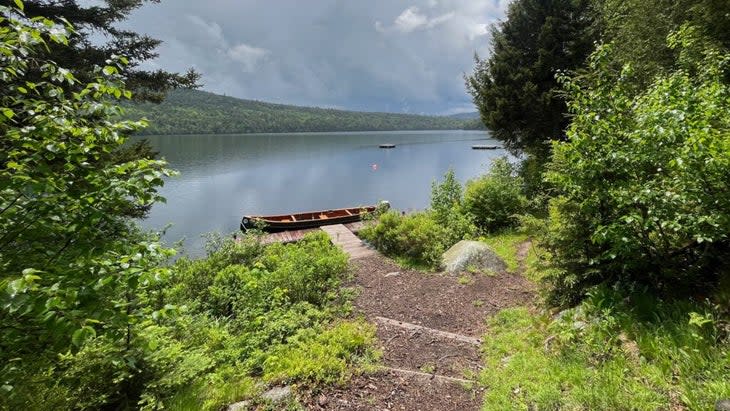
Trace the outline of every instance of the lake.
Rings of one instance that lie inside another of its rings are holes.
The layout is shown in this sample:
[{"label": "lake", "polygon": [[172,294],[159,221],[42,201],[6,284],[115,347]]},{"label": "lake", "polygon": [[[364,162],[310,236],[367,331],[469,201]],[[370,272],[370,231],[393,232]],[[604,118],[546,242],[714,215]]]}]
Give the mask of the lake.
[{"label": "lake", "polygon": [[[201,255],[204,243],[201,234],[214,231],[226,234],[237,232],[242,214],[272,214],[349,207],[376,203],[380,200],[388,200],[394,209],[414,210],[428,207],[432,180],[441,178],[449,168],[453,168],[458,179],[463,182],[485,172],[493,159],[506,154],[504,150],[471,150],[473,144],[497,144],[486,131],[459,131],[428,131],[214,135],[145,136],[180,175],[167,180],[160,192],[168,202],[156,204],[141,225],[147,229],[160,230],[170,223],[163,240],[168,244],[184,238],[184,249],[188,254]],[[382,143],[397,144],[393,149],[377,148]]]}]

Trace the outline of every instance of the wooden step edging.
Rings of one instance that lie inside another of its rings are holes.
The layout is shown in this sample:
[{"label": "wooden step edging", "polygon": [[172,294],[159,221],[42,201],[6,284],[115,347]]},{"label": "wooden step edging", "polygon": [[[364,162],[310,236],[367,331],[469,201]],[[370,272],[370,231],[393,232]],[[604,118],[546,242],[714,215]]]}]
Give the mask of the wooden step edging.
[{"label": "wooden step edging", "polygon": [[481,339],[448,332],[426,327],[415,324],[405,322],[383,317],[377,316],[376,315],[375,320],[385,324],[403,328],[410,330],[423,331],[428,333],[434,335],[467,343],[478,346],[482,343]]},{"label": "wooden step edging", "polygon": [[478,381],[454,377],[445,376],[437,374],[432,374],[423,372],[383,366],[379,366],[378,369],[391,372],[421,377],[431,379],[433,379],[450,382],[454,382],[466,384],[474,384]]}]

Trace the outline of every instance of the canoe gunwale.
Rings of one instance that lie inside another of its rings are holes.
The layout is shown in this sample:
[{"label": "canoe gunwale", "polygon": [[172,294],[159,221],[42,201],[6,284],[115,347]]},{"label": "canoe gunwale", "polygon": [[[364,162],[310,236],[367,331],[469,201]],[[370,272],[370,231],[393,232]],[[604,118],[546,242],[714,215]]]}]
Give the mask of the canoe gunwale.
[{"label": "canoe gunwale", "polygon": [[[271,232],[314,228],[325,225],[340,224],[350,223],[360,221],[363,215],[374,212],[378,206],[353,207],[286,214],[261,216],[244,215],[241,222],[240,227],[242,231],[255,227],[256,221],[261,221],[265,224],[264,231]],[[311,218],[329,214],[335,214],[339,212],[343,215],[337,215],[325,218]],[[309,218],[302,218],[299,216],[308,216]]]}]

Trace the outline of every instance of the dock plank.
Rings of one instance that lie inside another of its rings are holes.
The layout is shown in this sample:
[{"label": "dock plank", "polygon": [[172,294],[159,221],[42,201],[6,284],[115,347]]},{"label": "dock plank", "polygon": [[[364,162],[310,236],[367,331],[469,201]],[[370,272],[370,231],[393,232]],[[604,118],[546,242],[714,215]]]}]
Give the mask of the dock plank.
[{"label": "dock plank", "polygon": [[340,246],[350,257],[350,259],[355,259],[370,256],[375,254],[375,251],[369,248],[347,227],[341,224],[323,226],[319,228],[328,234],[334,244]]},{"label": "dock plank", "polygon": [[292,243],[302,240],[306,234],[318,230],[325,231],[330,237],[333,243],[339,246],[353,259],[369,256],[376,252],[369,248],[354,234],[361,230],[368,222],[354,222],[345,224],[328,225],[316,228],[286,231],[266,234],[262,236],[261,242],[264,244],[279,243]]}]

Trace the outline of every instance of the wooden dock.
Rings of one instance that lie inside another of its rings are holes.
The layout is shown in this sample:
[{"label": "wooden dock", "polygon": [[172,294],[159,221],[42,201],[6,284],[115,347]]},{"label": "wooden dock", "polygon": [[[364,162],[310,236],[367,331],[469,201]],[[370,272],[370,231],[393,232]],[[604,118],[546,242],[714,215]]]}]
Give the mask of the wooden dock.
[{"label": "wooden dock", "polygon": [[369,248],[348,228],[344,225],[340,224],[330,225],[320,227],[320,229],[326,232],[330,237],[333,244],[341,247],[345,253],[349,255],[351,259],[356,259],[371,256],[376,253],[373,249]]},{"label": "wooden dock", "polygon": [[311,232],[318,231],[320,228],[313,228],[309,229],[288,231],[273,233],[263,235],[261,241],[263,244],[280,243],[291,243],[299,241],[303,239],[306,234]]},{"label": "wooden dock", "polygon": [[[286,231],[266,234],[262,236],[262,243],[267,244],[278,242],[281,243],[291,243],[299,241],[308,233],[320,230],[320,228],[310,228],[310,229]],[[365,223],[361,221],[360,222],[356,222],[344,224],[345,227],[354,233],[358,232],[364,227]]]},{"label": "wooden dock", "polygon": [[302,240],[306,234],[319,230],[324,231],[331,237],[333,244],[340,246],[349,255],[351,259],[361,258],[375,254],[375,251],[369,248],[354,234],[364,227],[365,222],[356,222],[346,224],[328,225],[316,228],[302,230],[288,231],[267,234],[262,237],[262,243],[267,244],[278,242],[283,243],[292,243]]}]

